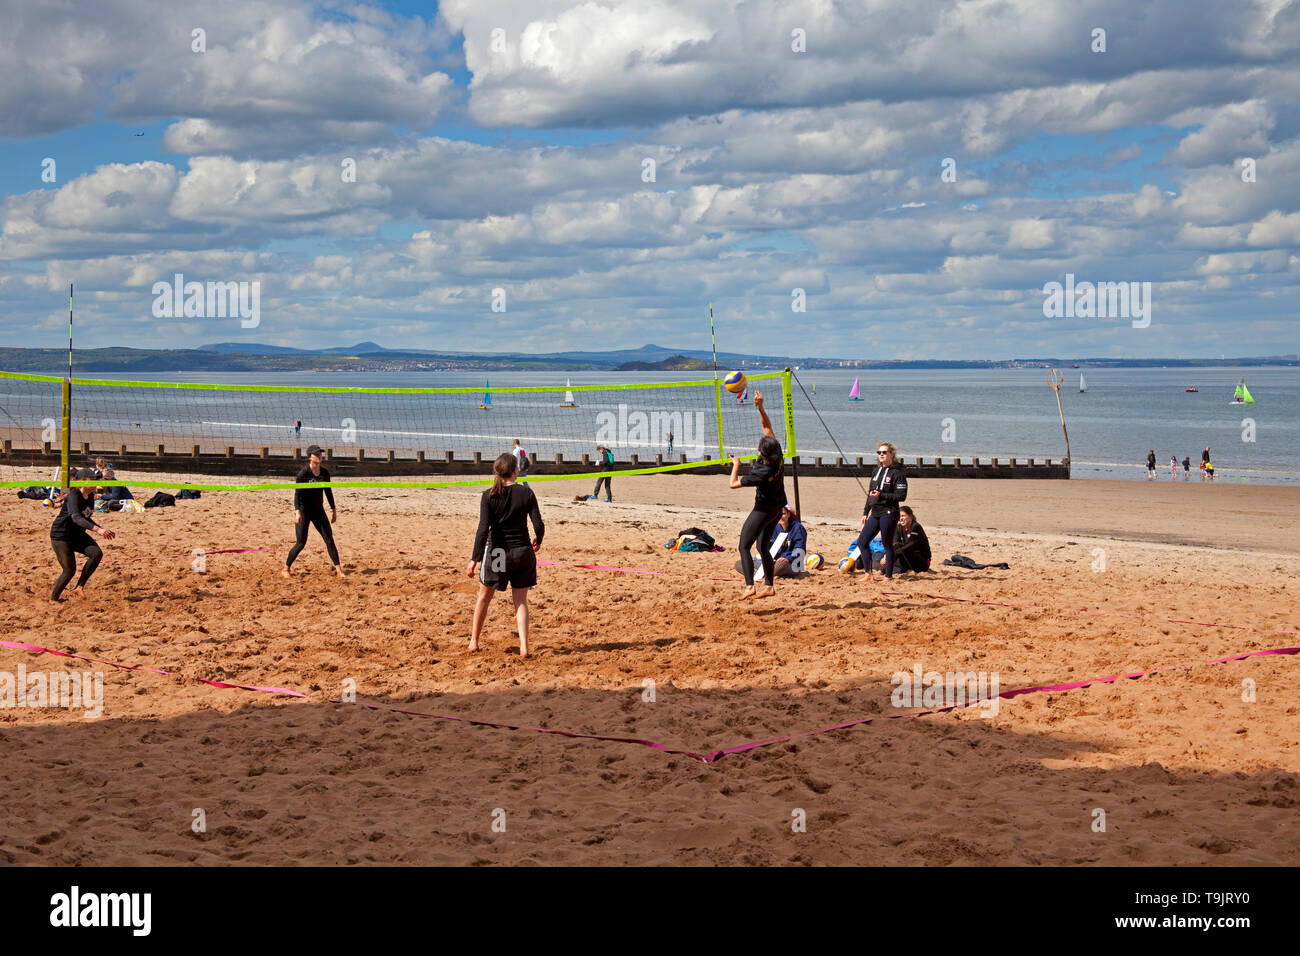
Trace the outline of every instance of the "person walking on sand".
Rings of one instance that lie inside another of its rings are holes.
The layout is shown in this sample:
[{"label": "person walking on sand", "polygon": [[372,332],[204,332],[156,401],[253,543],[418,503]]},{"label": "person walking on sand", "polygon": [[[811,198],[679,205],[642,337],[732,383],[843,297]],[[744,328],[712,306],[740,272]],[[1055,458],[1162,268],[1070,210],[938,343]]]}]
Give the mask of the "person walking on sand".
[{"label": "person walking on sand", "polygon": [[667,441],[667,448],[666,450],[668,455],[672,455],[674,436],[673,432],[669,430],[666,437]]},{"label": "person walking on sand", "polygon": [[[762,392],[756,391],[752,402],[760,415],[763,435],[758,444],[759,459],[742,479],[739,474],[740,458],[733,455],[729,488],[734,489],[749,486],[755,487],[754,507],[742,525],[739,544],[741,568],[747,586],[740,596],[742,600],[768,597],[775,594],[774,582],[775,564],[769,549],[772,528],[781,518],[787,502],[783,479],[784,458],[781,445],[776,438],[764,406]],[[764,590],[756,591],[752,548],[758,544],[764,580]]]},{"label": "person walking on sand", "polygon": [[[308,447],[309,463],[296,475],[295,484],[315,483],[324,484],[324,488],[297,488],[294,495],[296,542],[289,552],[281,573],[286,579],[291,576],[291,567],[305,546],[310,526],[314,526],[325,543],[329,557],[339,578],[347,577],[342,568],[332,532],[332,523],[337,523],[337,510],[329,483],[331,474],[322,465],[323,449],[316,445]],[[330,508],[330,517],[326,516],[322,498],[328,500]]]},{"label": "person walking on sand", "polygon": [[[614,462],[612,451],[602,445],[597,445],[597,451],[599,462],[599,471],[608,472],[613,470]],[[593,493],[589,499],[596,500],[599,496],[601,485],[604,484],[606,492],[605,502],[612,502],[612,475],[601,475],[597,480]]]},{"label": "person walking on sand", "polygon": [[[467,577],[473,578],[478,570],[480,586],[474,611],[469,650],[476,653],[494,591],[504,591],[509,584],[515,609],[521,659],[528,657],[529,620],[528,591],[537,584],[536,552],[541,546],[545,529],[535,494],[527,484],[517,484],[518,469],[516,456],[505,452],[494,461],[494,484],[483,492],[480,502],[480,518],[470,561],[466,569]],[[529,542],[527,527],[530,520],[536,536]]]},{"label": "person walking on sand", "polygon": [[1147,469],[1147,480],[1154,481],[1156,478],[1156,458],[1153,448],[1148,453],[1146,465]]}]

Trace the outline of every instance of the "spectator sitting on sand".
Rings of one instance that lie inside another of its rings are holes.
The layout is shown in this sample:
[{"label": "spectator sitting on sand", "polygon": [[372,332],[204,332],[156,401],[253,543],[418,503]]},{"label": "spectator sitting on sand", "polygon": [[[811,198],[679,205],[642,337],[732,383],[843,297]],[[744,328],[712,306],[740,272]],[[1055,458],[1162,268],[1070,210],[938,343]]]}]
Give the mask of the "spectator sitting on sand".
[{"label": "spectator sitting on sand", "polygon": [[924,530],[915,518],[912,508],[906,505],[901,505],[898,525],[895,534],[895,555],[898,568],[903,571],[921,572],[929,570],[932,558],[930,545]]},{"label": "spectator sitting on sand", "polygon": [[[102,501],[110,501],[133,500],[133,496],[129,489],[123,485],[105,486],[99,496]],[[112,467],[106,467],[102,476],[103,481],[110,482],[116,480],[115,471]]]},{"label": "spectator sitting on sand", "polygon": [[[794,569],[797,564],[801,566],[806,555],[807,541],[806,529],[799,520],[794,507],[788,504],[783,509],[779,521],[774,525],[771,536],[766,545],[770,554],[776,541],[784,534],[785,538],[774,554],[774,577],[793,577],[797,573]],[[734,566],[739,573],[744,574],[741,562],[737,561]]]}]

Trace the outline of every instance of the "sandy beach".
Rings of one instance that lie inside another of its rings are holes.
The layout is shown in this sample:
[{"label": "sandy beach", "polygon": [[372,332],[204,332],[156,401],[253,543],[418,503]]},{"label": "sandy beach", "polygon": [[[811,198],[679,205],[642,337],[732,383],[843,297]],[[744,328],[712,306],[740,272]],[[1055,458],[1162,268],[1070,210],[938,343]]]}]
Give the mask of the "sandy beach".
[{"label": "sandy beach", "polygon": [[[294,533],[287,493],[209,493],[171,508],[100,519],[116,532],[85,601],[48,602],[56,565],[47,539],[52,513],[7,491],[0,506],[0,634],[6,639],[208,679],[301,690],[303,699],[103,667],[103,717],[57,708],[0,709],[7,811],[0,819],[0,862],[19,864],[991,864],[1296,865],[1300,860],[1299,656],[1262,656],[1208,665],[1228,655],[1300,645],[1300,489],[1191,482],[917,480],[909,498],[939,560],[956,551],[1010,570],[941,568],[884,582],[825,570],[779,585],[776,598],[742,605],[735,539],[753,493],[727,490],[725,475],[614,478],[614,503],[572,501],[589,482],[536,482],[547,529],[533,605],[533,658],[520,661],[507,597],[496,600],[479,654],[466,651],[475,584],[464,573],[477,516],[478,490],[342,492],[336,534],[350,578],[337,580],[314,534],[288,582],[278,575]],[[916,669],[997,673],[1002,690],[1174,667],[1143,678],[1001,700],[993,717],[972,708],[893,720],[891,675]],[[490,728],[332,703],[353,681],[358,699],[414,711],[646,740],[700,753],[874,715],[873,722],[726,756],[710,764],[636,745]],[[804,479],[799,491],[812,549],[838,559],[856,532],[863,496],[852,479]],[[0,672],[94,670],[84,662],[0,647]],[[712,531],[726,552],[679,555],[663,545],[692,524]]]}]

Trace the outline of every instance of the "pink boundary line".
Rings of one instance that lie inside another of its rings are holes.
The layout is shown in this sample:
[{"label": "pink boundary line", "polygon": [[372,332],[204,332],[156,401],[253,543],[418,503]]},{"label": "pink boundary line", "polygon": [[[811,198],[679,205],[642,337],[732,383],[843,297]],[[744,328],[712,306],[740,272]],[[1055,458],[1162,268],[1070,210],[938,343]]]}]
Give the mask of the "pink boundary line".
[{"label": "pink boundary line", "polygon": [[[689,757],[709,765],[724,756],[745,752],[761,747],[871,723],[877,718],[866,717],[813,729],[745,743],[704,753],[669,747],[647,739],[589,734],[528,725],[514,725],[404,709],[358,700],[357,704],[363,707],[414,716],[454,721],[500,729],[529,731],[573,738],[641,745],[664,753]],[[1190,668],[1207,664],[1216,664],[1265,655],[1294,655],[1300,653],[1300,647],[1254,651],[1208,661],[1066,683],[1015,689],[997,694],[998,698],[1010,698],[1035,693],[1063,692],[1097,683],[1110,683],[1123,679],[1138,679],[1147,675]],[[981,701],[970,702],[900,714],[885,715],[882,719],[917,717],[978,705]],[[338,699],[331,699],[330,703],[345,703]]]},{"label": "pink boundary line", "polygon": [[61,657],[71,658],[124,670],[145,672],[166,676],[174,676],[224,689],[240,689],[286,695],[307,699],[306,694],[287,688],[240,684],[216,681],[195,677],[178,672],[173,672],[155,668],[132,666],[91,658],[76,654],[24,643],[5,640],[0,640],[0,646],[39,653],[46,653]]},{"label": "pink boundary line", "polygon": [[[725,755],[745,752],[761,747],[871,723],[877,718],[867,717],[813,729],[745,743],[704,753],[669,747],[648,739],[580,733],[531,725],[515,725],[404,709],[362,700],[352,702],[365,708],[500,729],[535,732],[572,738],[641,745],[664,753],[685,756],[710,765]],[[1300,646],[1247,652],[1208,661],[1089,679],[1061,684],[1041,685],[1001,692],[996,697],[1008,699],[1034,693],[1064,692],[1089,686],[1094,683],[1112,683],[1121,679],[1138,679],[1148,675],[1240,660],[1255,656],[1300,654]],[[125,670],[140,671],[182,678],[225,689],[239,689],[279,694],[308,699],[308,695],[289,689],[213,681],[176,672],[118,664],[24,643],[0,640],[0,646],[82,660]],[[900,714],[885,715],[884,719],[925,716],[980,704],[978,700],[964,703]],[[349,703],[332,697],[330,703]]]}]

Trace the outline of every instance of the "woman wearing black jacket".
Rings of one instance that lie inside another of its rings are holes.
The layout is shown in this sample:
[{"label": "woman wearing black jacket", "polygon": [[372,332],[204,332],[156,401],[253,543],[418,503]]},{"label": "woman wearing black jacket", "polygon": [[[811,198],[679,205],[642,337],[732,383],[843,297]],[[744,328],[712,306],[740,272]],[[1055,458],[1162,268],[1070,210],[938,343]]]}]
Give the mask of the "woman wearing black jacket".
[{"label": "woman wearing black jacket", "polygon": [[[115,536],[113,532],[98,525],[90,516],[93,512],[96,487],[70,487],[50,532],[51,544],[63,571],[51,591],[51,600],[57,602],[61,600],[62,593],[76,572],[76,553],[83,554],[86,558],[81,575],[71,594],[84,599],[84,587],[102,559],[102,551],[89,535],[93,533],[110,540]],[[97,477],[91,469],[81,469],[73,477],[79,480],[88,480]]]},{"label": "woman wearing black jacket", "polygon": [[[881,441],[877,446],[878,467],[870,482],[858,542],[859,552],[865,558],[870,556],[869,543],[879,532],[884,548],[883,576],[891,580],[895,559],[895,532],[898,521],[900,503],[907,497],[907,479],[902,465],[895,462],[897,447],[891,443]],[[873,576],[867,564],[868,580]]]}]

